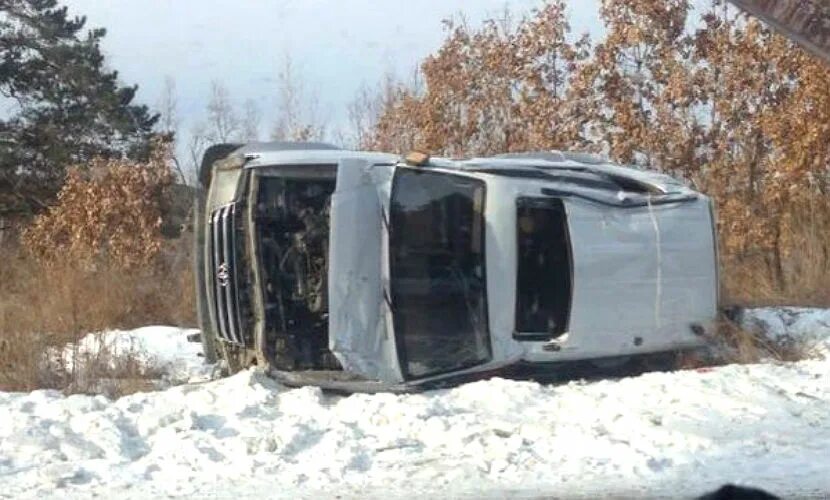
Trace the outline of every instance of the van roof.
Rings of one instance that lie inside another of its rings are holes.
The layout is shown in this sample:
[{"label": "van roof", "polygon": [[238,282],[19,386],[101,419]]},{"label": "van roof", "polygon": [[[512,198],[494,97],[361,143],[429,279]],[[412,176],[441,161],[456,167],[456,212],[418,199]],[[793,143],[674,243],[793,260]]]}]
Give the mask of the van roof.
[{"label": "van roof", "polygon": [[[576,183],[592,183],[611,180],[617,183],[628,180],[652,186],[665,193],[694,193],[682,181],[660,172],[616,164],[600,156],[584,153],[551,150],[545,151],[501,154],[490,157],[479,157],[458,160],[438,157],[429,159],[428,163],[420,168],[433,168],[481,173],[514,178],[529,178],[548,179],[556,177],[563,181],[572,181]],[[401,166],[406,162],[400,160]]]},{"label": "van roof", "polygon": [[[667,175],[655,171],[638,169],[615,164],[599,156],[584,153],[553,150],[502,154],[489,157],[479,157],[461,160],[434,157],[423,168],[434,168],[505,175],[516,177],[544,174],[542,170],[557,171],[572,171],[569,175],[577,177],[616,176],[654,185],[664,192],[693,192],[679,181]],[[257,168],[287,164],[300,165],[310,165],[333,164],[347,158],[363,159],[380,163],[405,163],[398,154],[348,150],[323,142],[297,142],[275,141],[249,143],[234,151],[233,155],[246,158],[245,168]]]},{"label": "van roof", "polygon": [[399,157],[395,154],[347,150],[327,143],[319,142],[279,142],[260,142],[247,144],[234,151],[233,155],[248,158],[244,168],[254,168],[288,164],[301,165],[316,165],[334,163],[346,158],[356,158],[387,163],[394,163]]}]

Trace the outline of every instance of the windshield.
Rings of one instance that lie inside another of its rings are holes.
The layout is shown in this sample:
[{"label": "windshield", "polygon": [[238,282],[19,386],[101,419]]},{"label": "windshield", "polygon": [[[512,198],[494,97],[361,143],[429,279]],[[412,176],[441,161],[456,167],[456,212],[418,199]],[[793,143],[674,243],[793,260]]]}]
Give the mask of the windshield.
[{"label": "windshield", "polygon": [[390,249],[391,296],[394,313],[394,325],[402,370],[406,378],[417,378],[456,370],[485,362],[491,357],[487,319],[487,305],[485,271],[483,210],[485,187],[482,181],[457,175],[400,168],[394,178],[391,214]]}]

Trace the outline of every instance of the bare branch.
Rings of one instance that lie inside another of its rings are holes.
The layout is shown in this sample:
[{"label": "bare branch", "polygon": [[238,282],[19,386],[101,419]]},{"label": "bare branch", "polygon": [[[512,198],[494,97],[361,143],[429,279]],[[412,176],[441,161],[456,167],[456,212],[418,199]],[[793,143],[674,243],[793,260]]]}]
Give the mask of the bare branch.
[{"label": "bare branch", "polygon": [[255,142],[260,140],[260,130],[262,117],[259,105],[252,99],[247,99],[243,105],[242,114],[243,116],[241,128],[241,139],[246,142]]},{"label": "bare branch", "polygon": [[316,92],[307,93],[300,78],[296,75],[291,58],[286,56],[279,77],[277,118],[272,133],[272,138],[276,140],[292,140],[299,141],[322,140],[325,136],[325,125],[320,115],[319,106],[319,99]]},{"label": "bare branch", "polygon": [[207,123],[205,132],[205,136],[209,142],[218,143],[222,143],[231,142],[237,140],[241,131],[238,117],[227,89],[221,82],[213,81],[211,85],[211,91],[210,100],[207,107]]}]

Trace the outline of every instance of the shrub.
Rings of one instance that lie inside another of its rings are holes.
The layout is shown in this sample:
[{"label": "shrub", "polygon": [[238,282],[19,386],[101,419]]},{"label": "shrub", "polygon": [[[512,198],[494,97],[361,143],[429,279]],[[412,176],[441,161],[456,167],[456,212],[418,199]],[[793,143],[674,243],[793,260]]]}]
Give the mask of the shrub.
[{"label": "shrub", "polygon": [[30,251],[46,263],[70,260],[88,266],[104,264],[128,269],[152,266],[161,251],[163,238],[161,233],[163,208],[168,202],[169,190],[174,178],[168,163],[170,146],[158,143],[146,164],[122,159],[94,159],[88,165],[75,167],[69,170],[65,183],[58,195],[58,202],[45,213],[37,217],[32,225],[23,232],[23,240]]},{"label": "shrub", "polygon": [[88,392],[95,381],[87,374],[96,372],[102,377],[124,381],[128,372],[137,381],[141,370],[127,368],[132,366],[128,356],[108,365],[121,366],[114,370],[95,362],[84,373],[67,373],[59,363],[47,363],[47,353],[71,344],[87,333],[117,328],[124,329],[153,324],[190,326],[196,323],[188,237],[174,242],[167,242],[153,267],[126,269],[116,266],[83,266],[70,260],[45,263],[27,251],[8,246],[0,249],[4,264],[0,269],[0,391],[16,391],[48,388],[79,392]]},{"label": "shrub", "polygon": [[[170,204],[170,190],[173,180],[169,163],[169,145],[157,144],[148,161],[143,163],[126,160],[100,159],[70,169],[56,204],[40,215],[22,232],[21,245],[7,244],[0,249],[4,265],[0,267],[0,390],[62,389],[71,392],[95,391],[100,386],[112,395],[145,387],[140,381],[150,375],[127,354],[115,359],[94,360],[83,372],[68,370],[52,356],[87,333],[116,328],[130,328],[148,324],[193,325],[195,321],[190,236],[168,241],[162,235],[162,218]],[[100,385],[105,380],[120,382]]]}]

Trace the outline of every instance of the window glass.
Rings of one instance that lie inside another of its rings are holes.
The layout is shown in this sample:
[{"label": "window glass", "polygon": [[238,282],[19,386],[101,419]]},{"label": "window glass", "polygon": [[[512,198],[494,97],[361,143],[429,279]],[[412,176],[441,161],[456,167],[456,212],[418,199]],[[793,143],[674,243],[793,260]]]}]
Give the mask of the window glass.
[{"label": "window glass", "polygon": [[485,194],[485,184],[478,180],[456,175],[400,168],[395,177],[392,196],[390,248],[391,295],[398,349],[404,374],[409,379],[457,370],[485,362],[491,357],[488,326],[485,271],[483,207]]},{"label": "window glass", "polygon": [[554,338],[567,332],[571,301],[571,260],[566,215],[561,199],[520,199],[517,208],[517,234],[518,254],[516,308],[516,334]]}]

